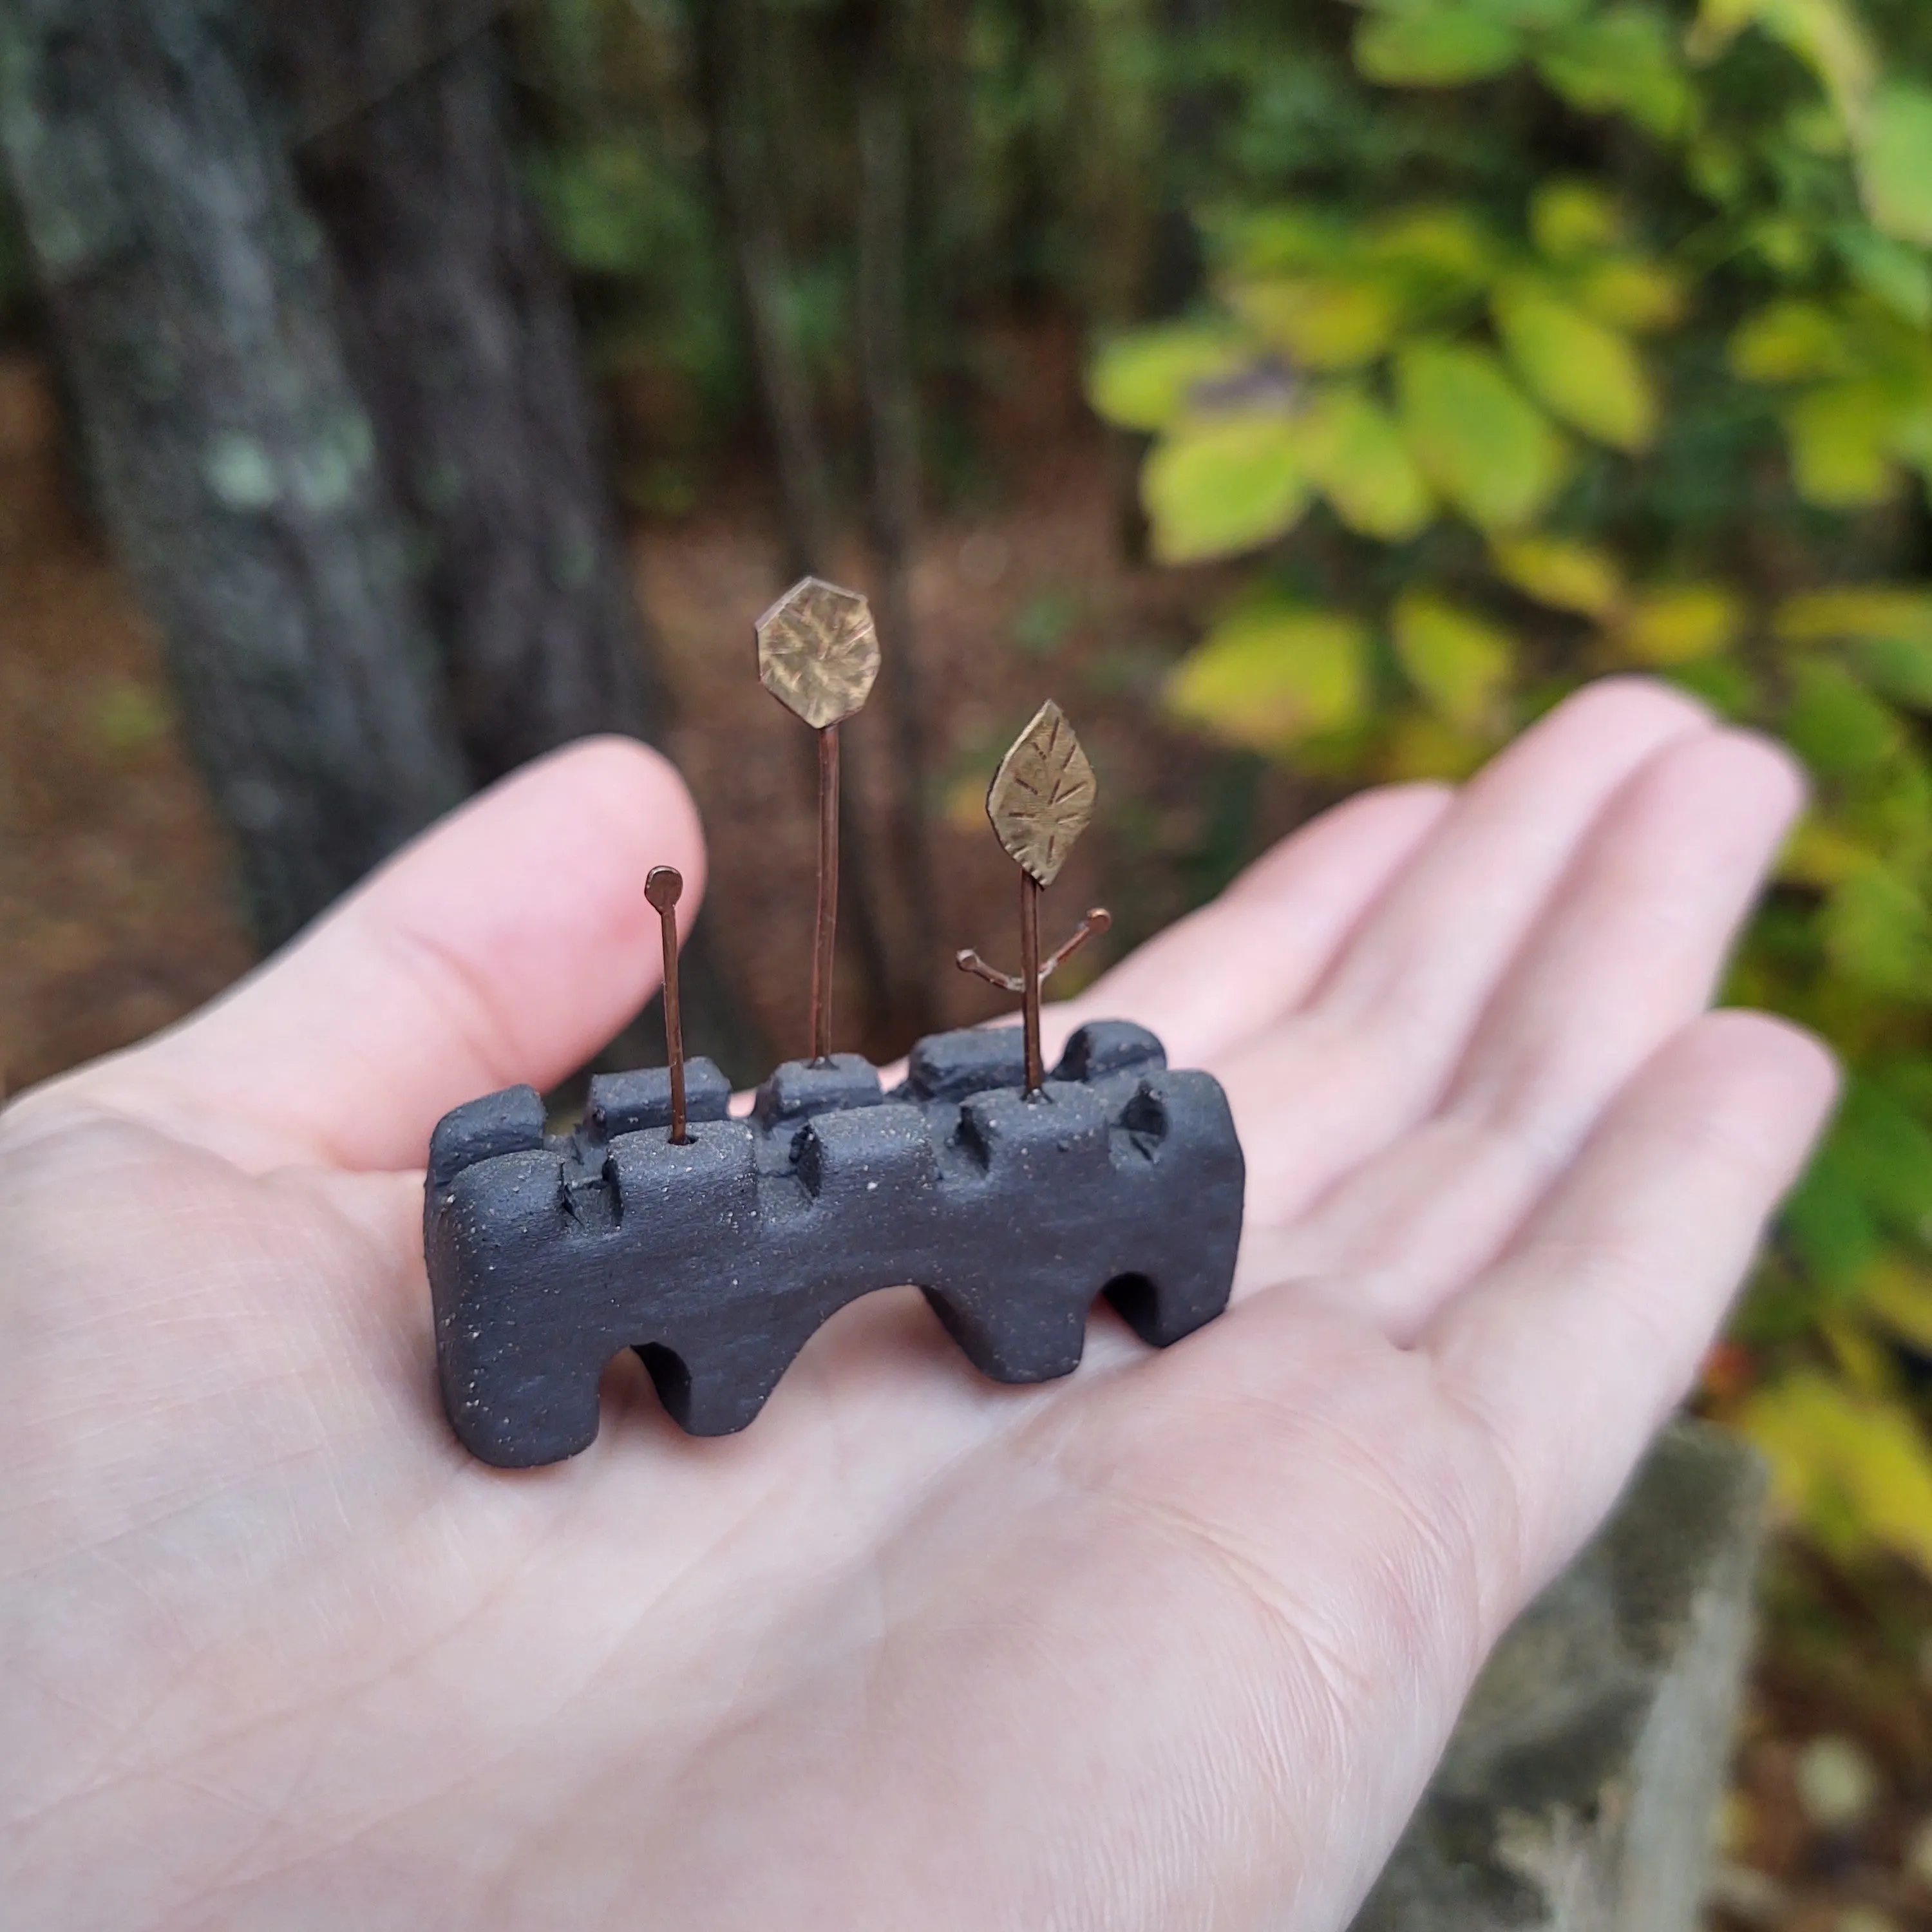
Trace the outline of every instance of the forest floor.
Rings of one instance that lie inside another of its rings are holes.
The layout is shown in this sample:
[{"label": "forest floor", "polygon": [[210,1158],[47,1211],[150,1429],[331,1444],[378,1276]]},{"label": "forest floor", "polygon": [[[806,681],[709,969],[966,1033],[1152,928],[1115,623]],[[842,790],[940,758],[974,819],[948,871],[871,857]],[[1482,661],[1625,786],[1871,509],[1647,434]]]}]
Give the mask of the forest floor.
[{"label": "forest floor", "polygon": [[[1012,874],[986,830],[980,802],[998,754],[1045,696],[1072,712],[1101,776],[1105,811],[1054,897],[1065,925],[1106,888],[1119,924],[1082,969],[1090,973],[1208,893],[1310,803],[1291,782],[1149,723],[1165,669],[1226,585],[1208,572],[1180,578],[1124,562],[1117,458],[1084,423],[1049,369],[1042,392],[1010,399],[1030,439],[998,502],[928,530],[912,585],[926,690],[940,921],[925,988],[938,1018],[964,1024],[997,1010],[998,996],[948,968],[961,944],[1003,961],[1011,948]],[[154,644],[75,499],[45,372],[18,355],[0,362],[0,1092],[14,1090],[173,1022],[245,972],[254,957],[230,897],[223,841],[178,738]],[[1733,1791],[1724,1815],[1712,1925],[1742,1932],[1932,1932],[1932,1586],[1900,1570],[1846,1572],[1790,1540],[1774,1542],[1766,1574],[1764,1637],[1744,1713]],[[752,674],[749,625],[781,586],[771,506],[749,476],[724,478],[695,514],[637,532],[639,578],[676,716],[672,748],[705,810],[713,866],[706,914],[724,965],[758,1030],[781,1049],[803,1034],[813,886],[811,741],[764,695]],[[855,733],[860,806],[883,747]],[[855,1010],[863,1004],[865,961],[842,958]],[[858,1043],[880,1056],[906,1044],[860,1024]],[[868,588],[862,558],[839,562]]]}]

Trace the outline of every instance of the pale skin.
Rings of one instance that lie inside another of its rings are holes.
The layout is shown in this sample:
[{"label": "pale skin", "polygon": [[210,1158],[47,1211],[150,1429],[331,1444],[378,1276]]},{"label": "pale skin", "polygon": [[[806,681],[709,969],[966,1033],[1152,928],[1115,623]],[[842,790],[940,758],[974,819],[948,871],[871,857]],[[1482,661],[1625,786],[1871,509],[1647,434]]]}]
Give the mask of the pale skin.
[{"label": "pale skin", "polygon": [[0,1123],[0,1919],[59,1930],[654,1928],[1330,1932],[1344,1925],[1415,1802],[1487,1648],[1597,1524],[1695,1370],[1834,1092],[1827,1054],[1780,1022],[1706,1009],[1728,946],[1801,797],[1784,755],[1656,686],[1622,681],[1573,699],[1465,787],[1373,792],[1317,821],[1048,1021],[1048,1052],[1079,1016],[1132,1017],[1227,1084],[1249,1156],[1249,1229],[1234,1308],[1171,1351],[1148,1352],[1102,1310],[1074,1377],[1020,1390],[977,1379],[910,1291],[868,1298],[820,1333],[748,1432],[694,1442],[668,1423],[632,1358],[612,1369],[597,1444],[564,1466],[505,1474],[469,1460],[441,1417],[420,1251],[420,1162],[440,1113],[482,1090],[562,1077],[652,990],[659,948],[642,880],[659,862],[703,883],[696,816],[670,768],[635,746],[580,746],[512,779],[430,834],[286,953],[181,1028],[17,1100]]}]

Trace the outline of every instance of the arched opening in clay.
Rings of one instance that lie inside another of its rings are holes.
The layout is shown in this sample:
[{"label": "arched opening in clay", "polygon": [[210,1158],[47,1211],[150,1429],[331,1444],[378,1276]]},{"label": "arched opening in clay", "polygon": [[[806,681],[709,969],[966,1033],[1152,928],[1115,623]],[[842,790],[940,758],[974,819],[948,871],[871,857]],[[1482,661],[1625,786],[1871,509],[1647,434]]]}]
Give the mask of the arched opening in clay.
[{"label": "arched opening in clay", "polygon": [[1126,1273],[1110,1280],[1102,1292],[1102,1299],[1116,1311],[1138,1336],[1145,1340],[1155,1325],[1157,1311],[1157,1298],[1155,1284],[1148,1276],[1138,1273]]},{"label": "arched opening in clay", "polygon": [[665,1344],[654,1342],[638,1346],[634,1351],[650,1376],[661,1402],[674,1416],[682,1414],[688,1396],[691,1384],[690,1370],[682,1358]]}]

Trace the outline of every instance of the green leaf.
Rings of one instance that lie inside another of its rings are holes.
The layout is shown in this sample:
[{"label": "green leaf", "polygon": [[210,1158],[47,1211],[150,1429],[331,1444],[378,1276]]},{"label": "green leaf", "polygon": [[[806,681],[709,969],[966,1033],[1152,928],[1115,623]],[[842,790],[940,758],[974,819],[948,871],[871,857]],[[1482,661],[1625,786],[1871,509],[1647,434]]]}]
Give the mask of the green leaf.
[{"label": "green leaf", "polygon": [[1621,604],[1624,592],[1622,572],[1615,557],[1599,547],[1573,540],[1540,536],[1499,539],[1492,544],[1492,558],[1499,575],[1524,594],[1551,608],[1606,620]]},{"label": "green leaf", "polygon": [[1393,614],[1392,632],[1396,656],[1416,688],[1439,717],[1466,734],[1487,734],[1500,724],[1503,699],[1514,678],[1520,646],[1515,637],[1500,627],[1427,591],[1410,590],[1400,598]]},{"label": "green leaf", "polygon": [[1816,303],[1794,298],[1776,302],[1740,326],[1729,343],[1728,358],[1734,371],[1746,380],[1768,384],[1782,384],[1848,374],[1856,362],[1840,320]]},{"label": "green leaf", "polygon": [[1400,317],[1400,303],[1394,290],[1380,280],[1279,275],[1244,280],[1230,285],[1227,298],[1243,320],[1264,339],[1304,368],[1322,370],[1346,369],[1373,360],[1388,349]]},{"label": "green leaf", "polygon": [[1387,542],[1402,542],[1419,533],[1435,517],[1433,498],[1394,422],[1376,400],[1354,386],[1336,386],[1319,396],[1303,421],[1304,452],[1309,473],[1343,522],[1358,531]]},{"label": "green leaf", "polygon": [[[1849,1083],[1833,1132],[1866,1202],[1896,1235],[1918,1240],[1932,1210],[1932,1134],[1886,1090],[1868,1079],[1854,1077]],[[1932,996],[1932,986],[1922,991]]]},{"label": "green leaf", "polygon": [[1226,328],[1209,324],[1181,323],[1141,330],[1117,338],[1102,347],[1090,366],[1087,390],[1093,407],[1103,418],[1123,428],[1147,431],[1161,430],[1183,413],[1198,386],[1228,376],[1240,366],[1240,346]]},{"label": "green leaf", "polygon": [[1176,668],[1166,690],[1166,705],[1175,716],[1206,729],[1228,742],[1270,753],[1281,753],[1312,735],[1344,729],[1362,719],[1369,706],[1369,636],[1365,626],[1353,618],[1268,600],[1247,604],[1225,618]]},{"label": "green leaf", "polygon": [[1631,602],[1618,626],[1618,636],[1626,650],[1641,663],[1660,667],[1676,665],[1719,655],[1735,642],[1742,628],[1746,613],[1737,594],[1720,585],[1703,584],[1676,586],[1646,592]]},{"label": "green leaf", "polygon": [[1887,235],[1921,246],[1932,247],[1932,89],[1914,82],[1894,80],[1880,88],[1872,100],[1859,146],[1859,178],[1864,202],[1874,225]]},{"label": "green leaf", "polygon": [[1443,6],[1412,14],[1370,16],[1359,24],[1354,39],[1354,58],[1358,70],[1370,80],[1390,86],[1450,86],[1494,76],[1514,66],[1522,52],[1521,37],[1515,29],[1468,6]]},{"label": "green leaf", "polygon": [[1822,1286],[1841,1296],[1855,1292],[1861,1278],[1882,1249],[1882,1235],[1839,1147],[1828,1141],[1785,1204],[1780,1215],[1780,1234],[1800,1265]]},{"label": "green leaf", "polygon": [[1804,61],[1824,84],[1837,110],[1848,124],[1858,119],[1878,70],[1876,52],[1857,11],[1845,0],[1705,0],[1687,46],[1694,60],[1713,59],[1743,28],[1755,23]]},{"label": "green leaf", "polygon": [[1568,455],[1559,434],[1513,383],[1497,358],[1486,350],[1466,345],[1422,341],[1402,350],[1396,362],[1399,415],[1405,436],[1424,475],[1442,496],[1486,531],[1508,531],[1528,524],[1544,508],[1564,481]]},{"label": "green leaf", "polygon": [[1914,328],[1922,330],[1932,325],[1932,263],[1922,248],[1879,232],[1861,223],[1846,223],[1834,231],[1833,241],[1854,280],[1863,290]]},{"label": "green leaf", "polygon": [[[1466,0],[1473,10],[1508,26],[1528,30],[1548,29],[1567,25],[1588,12],[1593,0]],[[1403,6],[1399,5],[1389,10],[1407,10]]]},{"label": "green leaf", "polygon": [[1791,699],[1783,722],[1782,734],[1797,754],[1821,777],[1840,779],[1862,778],[1895,758],[1904,746],[1905,733],[1897,714],[1870,693],[1844,667],[1826,658],[1807,656],[1793,666]]},{"label": "green leaf", "polygon": [[1588,112],[1624,112],[1649,132],[1666,140],[1687,131],[1695,119],[1696,98],[1678,56],[1677,32],[1665,14],[1646,5],[1612,6],[1594,18],[1550,36],[1537,50],[1537,66],[1552,87],[1572,104]]},{"label": "green leaf", "polygon": [[1658,418],[1658,398],[1641,359],[1628,338],[1556,297],[1539,284],[1525,279],[1499,288],[1492,303],[1497,325],[1512,359],[1534,394],[1557,416],[1598,441],[1631,454],[1642,451],[1655,439]]},{"label": "green leaf", "polygon": [[1151,524],[1153,553],[1162,562],[1179,563],[1234,555],[1271,541],[1292,527],[1305,510],[1310,490],[1292,421],[1271,413],[1198,419],[1184,424],[1158,443],[1145,461],[1141,478],[1142,500]]},{"label": "green leaf", "polygon": [[1822,387],[1799,398],[1784,412],[1795,487],[1803,500],[1823,508],[1844,510],[1876,507],[1896,495],[1900,478],[1892,459],[1892,440],[1897,410],[1888,390],[1874,383],[1854,382]]},{"label": "green leaf", "polygon": [[1577,302],[1588,313],[1615,328],[1634,333],[1648,333],[1671,328],[1683,320],[1689,305],[1684,281],[1675,272],[1660,263],[1637,257],[1610,259],[1592,264],[1576,277],[1573,286]]},{"label": "green leaf", "polygon": [[1532,197],[1529,211],[1530,233],[1538,250],[1552,262],[1567,262],[1616,250],[1626,238],[1626,223],[1616,199],[1591,182],[1571,178],[1558,178],[1540,186]]}]

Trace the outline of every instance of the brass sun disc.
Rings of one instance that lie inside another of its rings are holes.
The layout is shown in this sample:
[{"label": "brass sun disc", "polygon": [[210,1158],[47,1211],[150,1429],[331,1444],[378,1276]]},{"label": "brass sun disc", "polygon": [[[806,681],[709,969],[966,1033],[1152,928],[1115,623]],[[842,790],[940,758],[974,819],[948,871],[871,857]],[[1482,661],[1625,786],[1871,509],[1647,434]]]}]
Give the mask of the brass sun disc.
[{"label": "brass sun disc", "polygon": [[809,576],[800,580],[756,621],[760,681],[778,701],[814,729],[822,729],[855,714],[866,704],[879,670],[880,649],[869,606],[864,596]]}]

